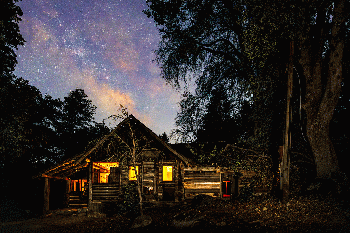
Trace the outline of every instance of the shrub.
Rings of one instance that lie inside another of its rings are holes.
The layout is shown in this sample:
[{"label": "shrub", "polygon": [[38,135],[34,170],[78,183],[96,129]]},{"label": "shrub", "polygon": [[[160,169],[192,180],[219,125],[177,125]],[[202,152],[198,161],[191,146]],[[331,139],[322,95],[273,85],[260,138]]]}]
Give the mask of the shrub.
[{"label": "shrub", "polygon": [[129,213],[133,215],[135,215],[139,214],[140,210],[139,209],[139,198],[137,190],[137,186],[136,182],[129,182],[128,184],[123,186],[122,189],[121,196],[120,211],[123,213]]}]

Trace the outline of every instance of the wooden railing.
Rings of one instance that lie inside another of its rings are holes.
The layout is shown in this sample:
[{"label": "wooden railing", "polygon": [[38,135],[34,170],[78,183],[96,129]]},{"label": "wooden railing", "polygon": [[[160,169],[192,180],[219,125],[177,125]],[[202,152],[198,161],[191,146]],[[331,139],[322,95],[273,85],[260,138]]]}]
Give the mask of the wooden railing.
[{"label": "wooden railing", "polygon": [[103,202],[110,201],[115,201],[118,199],[120,192],[120,186],[116,184],[104,183],[98,183],[92,185],[92,200],[95,201],[99,201]]}]

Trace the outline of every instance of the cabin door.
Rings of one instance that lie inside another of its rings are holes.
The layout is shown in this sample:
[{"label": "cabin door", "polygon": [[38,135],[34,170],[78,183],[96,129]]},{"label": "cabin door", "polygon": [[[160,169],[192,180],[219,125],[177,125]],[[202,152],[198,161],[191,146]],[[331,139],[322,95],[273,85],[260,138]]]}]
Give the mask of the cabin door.
[{"label": "cabin door", "polygon": [[175,184],[163,184],[163,201],[175,201]]},{"label": "cabin door", "polygon": [[175,191],[174,172],[174,167],[171,163],[171,165],[165,166],[163,164],[162,170],[163,196],[163,201],[175,201]]}]

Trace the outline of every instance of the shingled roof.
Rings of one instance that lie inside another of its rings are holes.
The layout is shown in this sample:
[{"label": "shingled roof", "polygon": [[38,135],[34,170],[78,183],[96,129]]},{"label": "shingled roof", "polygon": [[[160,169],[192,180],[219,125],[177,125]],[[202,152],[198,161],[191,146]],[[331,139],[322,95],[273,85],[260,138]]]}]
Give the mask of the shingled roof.
[{"label": "shingled roof", "polygon": [[175,150],[167,143],[160,138],[151,130],[142,123],[132,115],[130,115],[120,123],[108,134],[104,136],[91,145],[89,149],[80,154],[66,160],[46,170],[38,175],[37,177],[47,177],[58,178],[63,179],[79,171],[88,166],[90,160],[97,161],[95,153],[99,148],[103,147],[105,142],[113,138],[117,138],[124,142],[128,147],[132,147],[132,136],[130,128],[132,126],[133,129],[137,129],[139,133],[146,137],[150,139],[156,144],[157,144],[157,148],[161,148],[164,150],[166,150],[173,155],[183,162],[186,166],[190,166],[195,164],[192,160],[179,153]]}]

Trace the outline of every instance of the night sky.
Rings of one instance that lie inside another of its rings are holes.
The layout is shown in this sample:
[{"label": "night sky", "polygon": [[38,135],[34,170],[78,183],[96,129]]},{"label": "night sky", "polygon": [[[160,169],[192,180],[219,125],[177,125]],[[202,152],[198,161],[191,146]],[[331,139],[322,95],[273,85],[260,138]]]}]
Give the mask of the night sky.
[{"label": "night sky", "polygon": [[155,59],[154,52],[157,48],[160,37],[154,22],[141,11],[147,8],[146,0],[98,0],[94,1],[66,0],[24,0],[18,3],[24,13],[20,25],[20,32],[26,41],[25,46],[20,47],[17,53],[18,64],[14,73],[19,77],[29,80],[30,85],[37,87],[43,95],[47,94],[62,100],[72,90],[79,88],[84,89],[89,98],[97,108],[95,120],[99,122],[111,115],[116,114],[119,104],[123,104],[133,114],[157,134],[165,132],[169,134],[174,125],[180,94],[167,84],[160,76],[160,69],[156,63],[151,61]]}]

